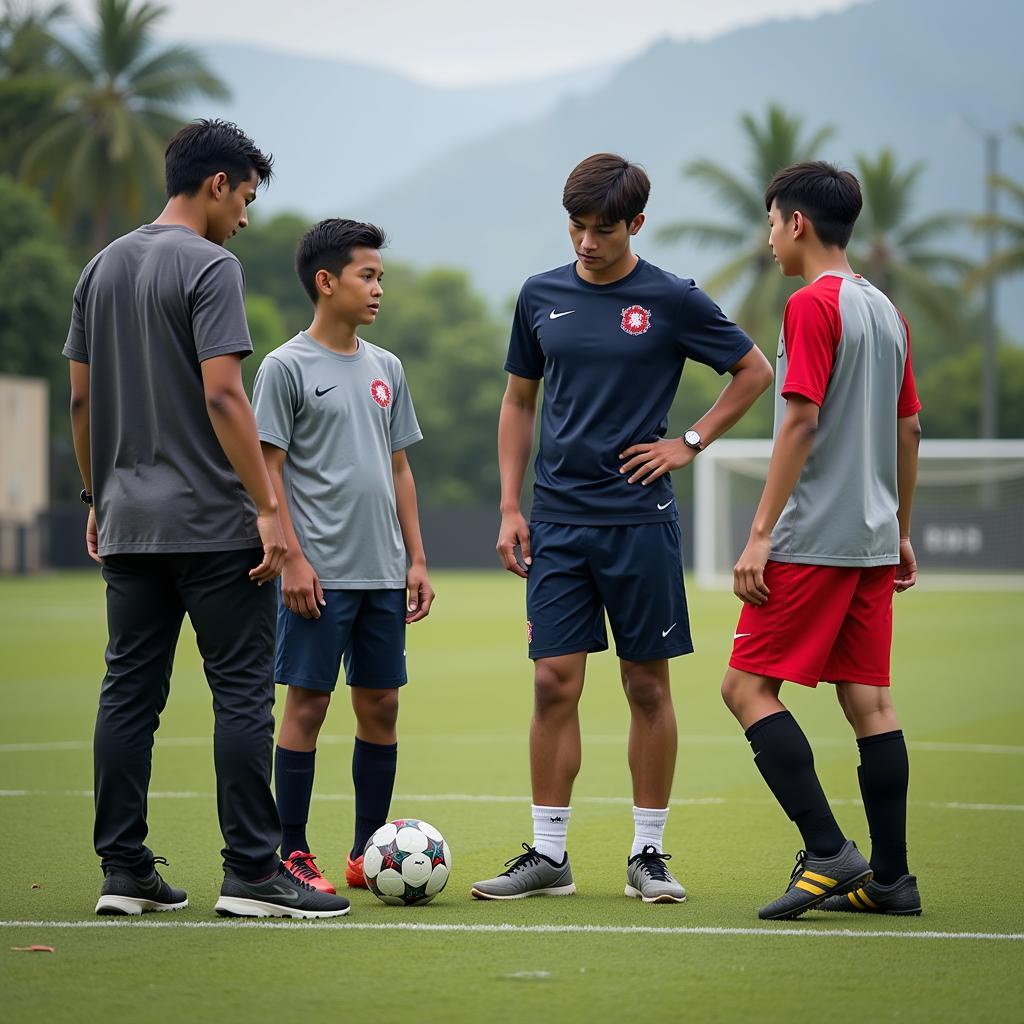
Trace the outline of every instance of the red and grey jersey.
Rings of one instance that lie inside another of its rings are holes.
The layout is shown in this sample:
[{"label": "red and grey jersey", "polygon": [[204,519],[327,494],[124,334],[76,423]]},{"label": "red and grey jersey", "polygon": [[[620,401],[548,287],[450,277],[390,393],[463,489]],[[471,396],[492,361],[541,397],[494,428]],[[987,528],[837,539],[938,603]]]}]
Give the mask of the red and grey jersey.
[{"label": "red and grey jersey", "polygon": [[916,392],[910,356],[910,333],[906,320],[886,296],[861,276],[827,272],[789,298],[785,312],[777,360],[775,429],[778,433],[789,396],[800,395],[820,405],[819,424],[812,450],[772,535],[771,559],[782,562],[844,566],[878,566],[898,563],[897,419],[913,415],[922,407]]}]

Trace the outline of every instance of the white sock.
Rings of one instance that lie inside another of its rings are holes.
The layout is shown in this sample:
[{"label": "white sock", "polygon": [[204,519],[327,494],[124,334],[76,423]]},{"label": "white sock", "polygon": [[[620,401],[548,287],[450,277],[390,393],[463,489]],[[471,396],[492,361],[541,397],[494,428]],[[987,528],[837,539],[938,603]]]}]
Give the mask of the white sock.
[{"label": "white sock", "polygon": [[644,808],[633,806],[633,812],[635,827],[635,832],[630,857],[640,854],[645,846],[654,846],[657,852],[663,852],[663,835],[669,812],[669,808],[659,809]]},{"label": "white sock", "polygon": [[534,848],[541,854],[558,864],[562,862],[566,852],[566,838],[571,811],[571,807],[555,807],[531,805],[534,827]]}]

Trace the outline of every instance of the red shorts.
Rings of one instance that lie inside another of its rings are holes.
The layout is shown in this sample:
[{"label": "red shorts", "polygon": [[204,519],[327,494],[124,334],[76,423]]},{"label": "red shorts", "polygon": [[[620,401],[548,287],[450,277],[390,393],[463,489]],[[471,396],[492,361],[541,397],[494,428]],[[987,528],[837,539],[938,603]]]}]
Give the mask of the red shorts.
[{"label": "red shorts", "polygon": [[879,686],[889,686],[892,630],[892,603],[896,565],[861,568],[797,564],[768,561],[764,578],[771,595],[762,606],[744,604],[735,633],[730,667],[756,675],[787,680],[814,687],[821,681],[858,683]]}]

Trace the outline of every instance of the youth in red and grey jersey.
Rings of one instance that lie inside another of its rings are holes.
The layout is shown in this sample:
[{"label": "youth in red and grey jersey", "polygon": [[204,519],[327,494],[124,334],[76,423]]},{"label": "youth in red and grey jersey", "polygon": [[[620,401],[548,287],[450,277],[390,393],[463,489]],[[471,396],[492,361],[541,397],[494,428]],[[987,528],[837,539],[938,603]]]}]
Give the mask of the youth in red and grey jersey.
[{"label": "youth in red and grey jersey", "polygon": [[820,406],[818,428],[810,454],[773,533],[770,560],[805,564],[864,567],[898,564],[899,556],[896,419],[914,415],[920,408],[911,363],[909,326],[888,298],[861,276],[828,271],[794,294],[787,303],[777,358],[775,429],[778,433],[790,395],[801,395]]}]

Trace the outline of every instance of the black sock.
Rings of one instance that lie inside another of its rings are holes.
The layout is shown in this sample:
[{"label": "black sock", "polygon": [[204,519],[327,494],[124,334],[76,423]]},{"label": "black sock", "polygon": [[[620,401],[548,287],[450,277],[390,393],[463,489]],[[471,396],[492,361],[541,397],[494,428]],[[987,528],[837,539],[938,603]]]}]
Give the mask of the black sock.
[{"label": "black sock", "polygon": [[286,860],[294,851],[310,852],[305,832],[314,779],[315,751],[292,751],[277,745],[275,753],[275,777],[276,797],[282,830],[281,854]]},{"label": "black sock", "polygon": [[885,886],[908,874],[906,839],[906,818],[909,766],[905,741],[901,729],[858,739],[861,760],[858,776],[872,843],[870,863],[876,880]]},{"label": "black sock", "polygon": [[397,744],[373,744],[356,737],[354,743],[352,766],[352,774],[355,796],[355,832],[351,857],[356,858],[361,856],[368,840],[377,829],[386,823],[391,801],[397,764]]},{"label": "black sock", "polygon": [[845,839],[834,818],[814,769],[813,753],[802,730],[787,710],[764,717],[746,731],[746,736],[754,751],[755,763],[778,802],[800,831],[808,854],[823,857],[833,856],[843,846]]}]

